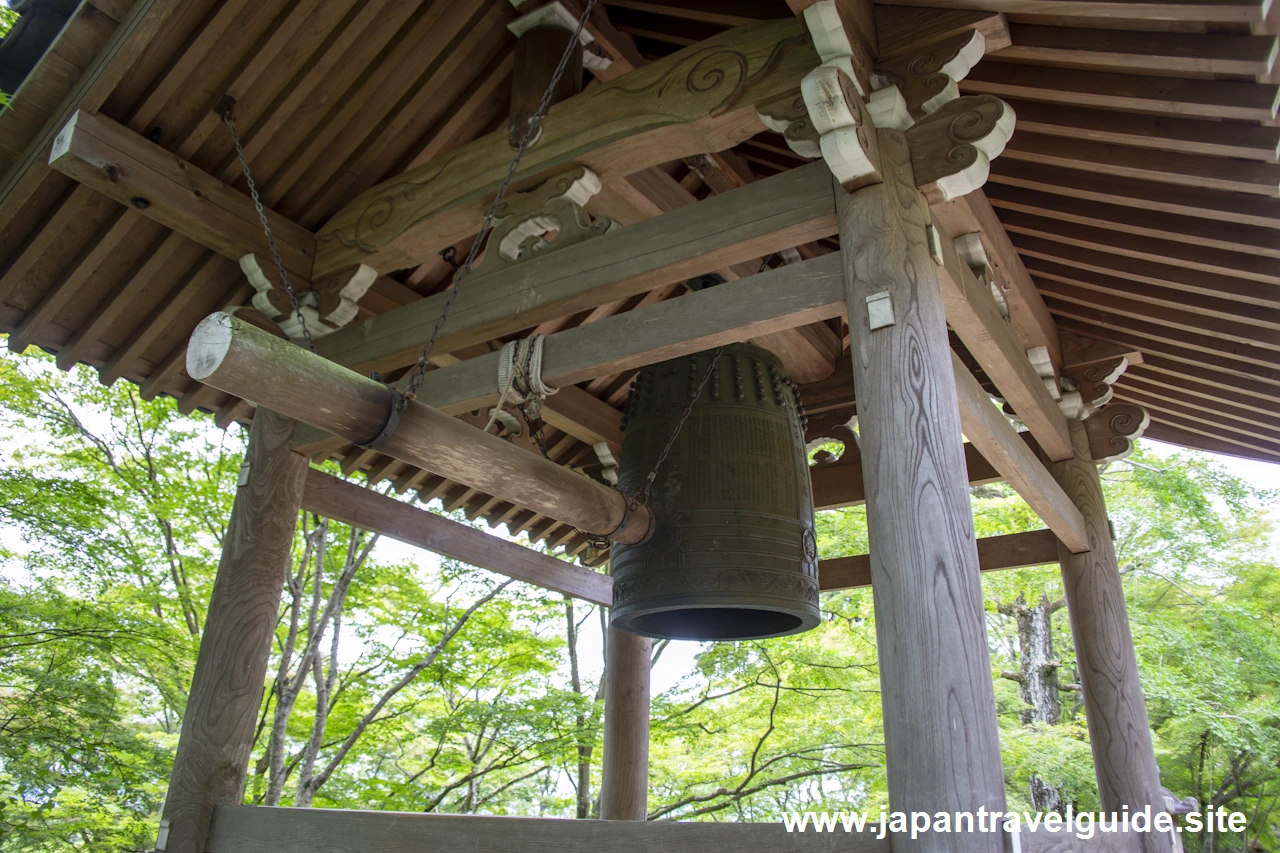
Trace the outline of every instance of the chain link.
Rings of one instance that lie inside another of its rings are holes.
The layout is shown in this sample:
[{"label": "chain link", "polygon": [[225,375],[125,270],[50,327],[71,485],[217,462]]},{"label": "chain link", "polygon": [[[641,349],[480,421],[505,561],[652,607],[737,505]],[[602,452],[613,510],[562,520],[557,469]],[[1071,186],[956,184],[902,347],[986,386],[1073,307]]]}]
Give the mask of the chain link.
[{"label": "chain link", "polygon": [[409,377],[402,405],[413,399],[423,380],[429,357],[463,282],[469,275],[483,243],[491,230],[493,221],[526,150],[539,136],[542,120],[549,108],[555,90],[575,51],[581,49],[579,38],[598,0],[587,0],[573,33],[534,114],[530,119],[493,201],[485,214],[480,229],[463,262],[457,269],[444,306],[432,332]]},{"label": "chain link", "polygon": [[256,185],[252,176],[245,152],[238,135],[233,115],[233,103],[222,105],[221,114],[232,138],[246,182],[281,280],[300,325],[309,350],[314,353],[316,349],[313,339],[301,306],[290,281]]}]

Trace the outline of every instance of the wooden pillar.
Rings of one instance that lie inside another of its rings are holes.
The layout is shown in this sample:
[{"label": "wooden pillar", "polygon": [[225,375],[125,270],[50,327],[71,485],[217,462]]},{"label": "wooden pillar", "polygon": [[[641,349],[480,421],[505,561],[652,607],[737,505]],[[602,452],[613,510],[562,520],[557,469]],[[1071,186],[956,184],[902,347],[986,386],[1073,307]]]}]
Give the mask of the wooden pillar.
[{"label": "wooden pillar", "polygon": [[[956,389],[941,291],[927,236],[928,206],[914,184],[908,142],[900,131],[879,130],[882,182],[850,193],[835,187],[851,332],[881,684],[890,808],[899,811],[1004,811],[1005,801],[992,679]],[[893,838],[894,849],[994,853],[1004,850],[1002,833],[944,833],[912,842],[907,835]]]},{"label": "wooden pillar", "polygon": [[650,663],[653,640],[610,628],[607,633],[603,759],[600,816],[604,820],[645,820],[647,812],[650,693]]},{"label": "wooden pillar", "polygon": [[[1069,424],[1075,458],[1049,465],[1051,473],[1083,514],[1091,550],[1075,555],[1059,544],[1059,553],[1101,804],[1104,812],[1138,811],[1150,803],[1153,815],[1165,808],[1127,611],[1099,476],[1091,457],[1085,425],[1075,420]],[[1145,853],[1169,853],[1172,841],[1165,835],[1145,832],[1141,837]]]},{"label": "wooden pillar", "polygon": [[241,804],[257,716],[261,705],[270,650],[304,488],[307,460],[288,449],[295,422],[269,410],[259,407],[252,424],[241,477],[228,526],[205,625],[166,800],[157,848],[168,853],[203,853],[214,805]]}]

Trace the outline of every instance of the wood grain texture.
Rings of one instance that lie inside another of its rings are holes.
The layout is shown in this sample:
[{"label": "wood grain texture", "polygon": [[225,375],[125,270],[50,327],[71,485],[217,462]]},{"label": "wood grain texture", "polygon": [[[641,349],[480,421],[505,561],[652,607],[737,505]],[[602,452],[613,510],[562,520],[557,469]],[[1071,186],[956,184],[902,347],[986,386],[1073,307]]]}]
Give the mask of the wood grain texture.
[{"label": "wood grain texture", "polygon": [[[1021,533],[986,537],[976,539],[980,570],[984,572],[1012,569],[1049,564],[1057,561],[1059,540],[1049,529]],[[871,586],[871,554],[862,554],[819,561],[819,574],[820,590],[825,591]]]},{"label": "wood grain texture", "polygon": [[[941,291],[927,241],[928,208],[911,175],[910,152],[902,133],[882,130],[879,138],[885,182],[851,195],[835,188],[845,268],[871,554],[890,804],[895,810],[948,811],[1005,808],[1005,797],[981,592],[955,384]],[[999,834],[947,837],[947,850],[995,853],[1004,847]],[[870,331],[866,297],[886,292],[891,296],[895,324]],[[931,839],[909,847],[906,838],[893,839],[905,849],[930,849]]]},{"label": "wood grain texture", "polygon": [[[435,349],[446,352],[535,326],[539,323],[629,297],[734,263],[753,259],[835,233],[834,211],[825,164],[812,164],[605,234],[590,241],[526,261],[507,270],[475,274],[460,291]],[[316,347],[326,357],[357,369],[387,369],[412,363],[424,344],[424,331],[436,319],[448,294],[441,293],[352,325],[324,338]]]},{"label": "wood grain texture", "polygon": [[[1080,510],[1086,526],[1090,550],[1075,555],[1064,547],[1059,553],[1102,810],[1119,812],[1126,805],[1133,811],[1150,804],[1153,810],[1164,808],[1160,782],[1119,571],[1098,472],[1090,456],[1089,443],[1084,425],[1074,421],[1071,426],[1075,459],[1051,464],[1050,471]],[[1147,833],[1141,839],[1145,853],[1167,853],[1171,848],[1167,838]]]},{"label": "wood grain texture", "polygon": [[[527,508],[588,533],[600,535],[616,534],[617,541],[635,543],[647,534],[651,516],[644,507],[628,514],[622,494],[419,402],[410,402],[401,412],[399,425],[378,448],[379,452]],[[370,442],[381,432],[390,412],[390,393],[382,383],[354,372],[221,311],[205,319],[197,328],[188,347],[187,371],[194,379],[229,394],[259,402],[353,442]]]},{"label": "wood grain texture", "polygon": [[[50,166],[162,224],[233,260],[250,253],[269,259],[271,253],[251,198],[108,118],[81,110],[74,114],[52,144]],[[269,221],[287,270],[303,279],[310,279],[315,240],[304,228],[268,210]]]},{"label": "wood grain texture", "polygon": [[229,806],[218,808],[205,853],[315,853],[319,851],[350,853],[599,853],[603,851],[635,851],[639,853],[760,853],[889,853],[889,839],[876,840],[873,833],[788,833],[780,821],[767,824],[660,821],[652,823],[612,822],[590,820],[442,815],[386,812]]},{"label": "wood grain texture", "polygon": [[205,853],[210,822],[216,805],[238,805],[243,799],[245,780],[283,585],[290,565],[290,554],[307,471],[307,461],[287,448],[294,421],[261,407],[253,420],[246,452],[248,479],[237,491],[209,606],[162,817],[170,822],[167,853]]},{"label": "wood grain texture", "polygon": [[[843,456],[836,462],[828,465],[812,466],[810,470],[816,510],[831,509],[862,504],[866,500],[860,459],[847,460]],[[999,472],[984,458],[972,444],[965,443],[964,450],[969,483],[975,485],[998,482],[1003,479]],[[1030,435],[1023,433],[1022,437],[1031,444]]]},{"label": "wood grain texture", "polygon": [[604,606],[612,605],[611,584],[607,576],[590,571],[371,490],[324,473],[317,469],[308,469],[302,506],[325,517],[365,529],[432,552],[570,596]]},{"label": "wood grain texture", "polygon": [[948,322],[1011,407],[1016,412],[1052,459],[1066,459],[1071,455],[1066,419],[1026,356],[1026,351],[1009,324],[1001,315],[989,286],[979,281],[967,264],[959,257],[954,240],[941,240],[943,262],[939,275]]},{"label": "wood grain texture", "polygon": [[[727,148],[763,129],[754,107],[791,91],[818,60],[802,22],[793,19],[752,24],[724,33],[566,100],[548,110],[540,140],[525,156],[516,184],[528,187],[550,171],[574,163],[592,168],[603,180],[628,174],[681,157]],[[383,273],[416,265],[436,251],[476,232],[491,197],[506,173],[511,153],[505,128],[363,192],[320,229],[316,275],[364,262]]]},{"label": "wood grain texture", "polygon": [[1010,422],[954,353],[952,357],[959,402],[960,419],[964,433],[982,454],[1073,552],[1085,551],[1089,547],[1086,529],[1083,519],[1071,500],[1020,437]]},{"label": "wood grain texture", "polygon": [[608,632],[605,680],[605,699],[600,816],[602,820],[643,821],[647,815],[650,694],[650,662],[653,640],[610,628]]}]

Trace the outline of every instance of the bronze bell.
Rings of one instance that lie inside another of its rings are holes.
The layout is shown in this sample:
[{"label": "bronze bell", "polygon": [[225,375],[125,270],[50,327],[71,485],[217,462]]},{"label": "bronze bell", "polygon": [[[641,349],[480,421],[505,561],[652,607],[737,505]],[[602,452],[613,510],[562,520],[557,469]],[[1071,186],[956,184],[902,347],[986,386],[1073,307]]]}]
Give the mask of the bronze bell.
[{"label": "bronze bell", "polygon": [[613,546],[613,627],[657,639],[742,640],[794,634],[815,627],[819,621],[817,558],[812,492],[798,405],[798,391],[773,353],[749,344],[727,345],[698,397],[697,392],[716,353],[710,351],[645,367],[634,383],[626,410],[619,488],[631,496],[640,490],[692,398],[698,398],[649,491],[649,506],[656,520],[653,535],[642,544]]}]

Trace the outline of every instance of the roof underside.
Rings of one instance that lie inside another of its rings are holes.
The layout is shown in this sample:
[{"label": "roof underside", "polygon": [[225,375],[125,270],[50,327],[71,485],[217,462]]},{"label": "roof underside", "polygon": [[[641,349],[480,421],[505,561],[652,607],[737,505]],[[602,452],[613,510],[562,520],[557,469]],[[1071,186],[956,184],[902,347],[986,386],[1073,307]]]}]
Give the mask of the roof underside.
[{"label": "roof underside", "polygon": [[[181,368],[185,341],[200,318],[223,306],[246,303],[253,292],[236,264],[53,171],[27,149],[74,88],[87,104],[239,189],[246,187],[228,135],[211,109],[230,93],[257,183],[267,206],[313,230],[365,188],[503,125],[507,117],[514,39],[506,27],[518,14],[508,0],[323,0],[90,0],[79,7],[0,119],[0,168],[9,196],[0,202],[0,326],[18,349],[32,344],[61,354],[63,366],[80,361],[178,398],[183,409],[215,412],[221,424],[251,416],[247,404],[189,380]],[[940,1],[940,5],[1007,12],[1013,46],[988,54],[960,85],[962,93],[995,93],[1015,107],[1019,127],[984,188],[1060,328],[1141,351],[1145,363],[1130,368],[1115,387],[1117,397],[1147,407],[1154,421],[1148,435],[1186,446],[1280,461],[1280,210],[1274,38],[1256,3],[1166,4],[1166,20],[1089,16],[1079,9],[1122,10],[1125,3],[1054,3],[1055,15],[1028,14],[1039,0]],[[785,0],[604,0],[608,14],[647,59],[662,56],[742,22],[792,16]],[[477,516],[577,550],[586,545],[563,525],[366,450],[338,450],[344,466]],[[147,47],[105,79],[81,79],[136,2],[172,10],[155,26]],[[360,302],[363,315],[378,314],[445,288],[451,268],[440,260],[383,281]],[[801,165],[780,137],[765,132],[732,151],[750,179]],[[589,465],[596,457],[585,442],[551,429],[550,452],[562,464]],[[558,330],[685,292],[678,287],[550,324]],[[691,199],[714,191],[682,162],[661,170]],[[583,387],[619,408],[631,377],[622,374]],[[626,209],[624,193],[605,193],[600,204],[623,223],[648,214]],[[880,33],[882,42],[911,37],[905,29]],[[807,255],[836,248],[833,240],[804,248]],[[844,332],[833,322],[824,335],[838,343]]]}]

